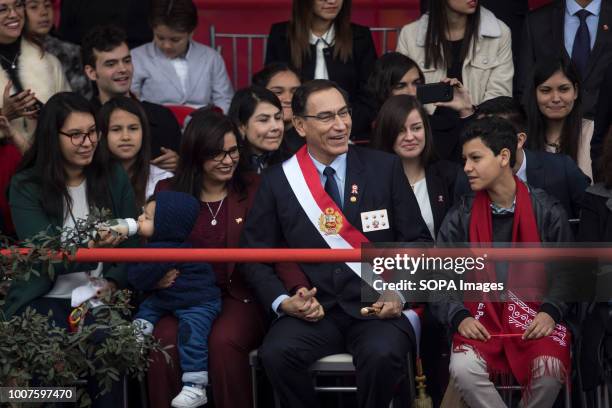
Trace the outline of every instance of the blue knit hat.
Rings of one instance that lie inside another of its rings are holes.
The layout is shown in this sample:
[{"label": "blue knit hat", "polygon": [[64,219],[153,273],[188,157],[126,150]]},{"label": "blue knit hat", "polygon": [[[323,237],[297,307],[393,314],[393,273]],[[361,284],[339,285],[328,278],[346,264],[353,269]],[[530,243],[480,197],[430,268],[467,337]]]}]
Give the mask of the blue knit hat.
[{"label": "blue knit hat", "polygon": [[161,191],[155,195],[154,201],[156,202],[154,221],[154,233],[150,241],[164,241],[183,242],[187,239],[194,227],[200,212],[200,202],[191,195],[182,192],[166,191]]}]

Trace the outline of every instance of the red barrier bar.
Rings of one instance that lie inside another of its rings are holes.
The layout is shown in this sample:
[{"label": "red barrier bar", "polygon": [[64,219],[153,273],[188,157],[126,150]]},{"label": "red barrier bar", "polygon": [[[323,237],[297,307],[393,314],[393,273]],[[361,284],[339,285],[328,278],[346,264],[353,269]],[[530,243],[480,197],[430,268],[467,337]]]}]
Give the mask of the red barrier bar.
[{"label": "red barrier bar", "polygon": [[[322,262],[360,262],[364,253],[367,258],[405,256],[418,257],[422,256],[433,257],[484,257],[490,261],[509,260],[529,262],[542,261],[569,261],[577,259],[596,259],[602,261],[612,261],[612,248],[429,248],[367,248],[363,253],[361,249],[255,249],[230,248],[224,249],[185,249],[101,248],[99,249],[79,249],[72,260],[78,262],[262,262],[266,263],[289,262],[317,263]],[[4,257],[10,253],[7,249],[0,252]],[[28,249],[23,248],[19,251],[26,254]]]}]

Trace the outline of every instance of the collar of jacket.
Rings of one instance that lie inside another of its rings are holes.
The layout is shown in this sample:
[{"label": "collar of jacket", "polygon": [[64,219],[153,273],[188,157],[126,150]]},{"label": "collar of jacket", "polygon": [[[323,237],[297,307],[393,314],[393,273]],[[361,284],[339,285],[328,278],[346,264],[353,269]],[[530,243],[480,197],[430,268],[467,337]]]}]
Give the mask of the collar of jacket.
[{"label": "collar of jacket", "polygon": [[[496,38],[502,36],[501,28],[498,20],[492,12],[484,7],[480,6],[480,12],[479,37],[487,37]],[[423,47],[425,43],[428,24],[428,13],[426,13],[418,20],[417,33],[417,45]]]}]

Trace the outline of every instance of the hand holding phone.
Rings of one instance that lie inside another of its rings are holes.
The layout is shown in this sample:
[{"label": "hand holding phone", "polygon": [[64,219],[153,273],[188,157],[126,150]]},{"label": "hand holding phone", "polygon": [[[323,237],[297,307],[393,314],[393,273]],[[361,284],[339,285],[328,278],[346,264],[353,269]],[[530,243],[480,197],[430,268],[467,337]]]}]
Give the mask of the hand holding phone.
[{"label": "hand holding phone", "polygon": [[439,83],[435,83],[419,85],[417,88],[417,99],[423,104],[427,104],[439,102],[448,102],[452,101],[454,94],[453,87],[448,83],[441,82]]}]

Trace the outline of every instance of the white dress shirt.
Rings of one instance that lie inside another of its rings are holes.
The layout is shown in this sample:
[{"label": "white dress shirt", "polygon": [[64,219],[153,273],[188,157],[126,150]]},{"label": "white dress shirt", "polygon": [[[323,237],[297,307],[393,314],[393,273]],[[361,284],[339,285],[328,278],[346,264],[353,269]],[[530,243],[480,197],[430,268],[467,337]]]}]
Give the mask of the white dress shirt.
[{"label": "white dress shirt", "polygon": [[314,79],[329,79],[328,73],[323,50],[328,47],[332,47],[335,39],[335,29],[333,23],[326,33],[319,37],[314,34],[315,33],[310,32],[310,44],[316,45],[316,63],[315,68]]}]

